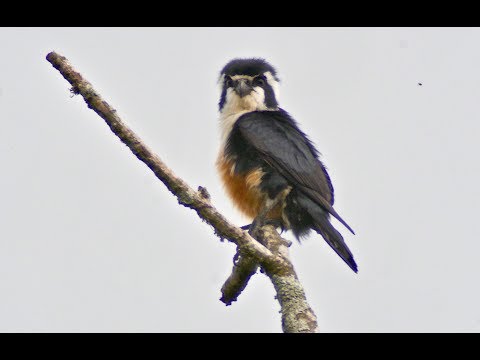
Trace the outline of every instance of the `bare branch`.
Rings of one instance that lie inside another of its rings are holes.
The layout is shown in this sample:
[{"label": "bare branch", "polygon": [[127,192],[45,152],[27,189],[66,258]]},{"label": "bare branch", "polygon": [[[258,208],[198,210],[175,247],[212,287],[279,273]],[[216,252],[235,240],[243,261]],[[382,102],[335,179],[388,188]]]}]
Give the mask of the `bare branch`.
[{"label": "bare branch", "polygon": [[[239,272],[246,269],[252,271],[255,263],[259,263],[273,282],[282,311],[282,327],[285,332],[311,332],[317,330],[315,315],[306,301],[303,289],[296,275],[288,256],[288,250],[285,240],[281,238],[272,226],[264,226],[258,229],[258,238],[262,243],[258,242],[246,232],[227,221],[210,202],[210,197],[205,188],[199,187],[198,191],[194,190],[180,178],[173,173],[154,152],[147,147],[141,140],[120,118],[113,109],[71,65],[66,58],[52,51],[46,58],[62,75],[72,86],[72,93],[81,95],[89,107],[97,113],[105,121],[112,131],[132,152],[138,159],[145,163],[178,199],[179,203],[196,211],[199,217],[212,226],[216,234],[220,237],[236,244],[244,260],[240,260],[238,265],[249,264],[244,268],[237,267],[231,277],[239,279]],[[245,287],[248,280],[243,277],[243,287],[238,294],[230,298],[230,304]],[[246,261],[250,258],[255,260]]]}]

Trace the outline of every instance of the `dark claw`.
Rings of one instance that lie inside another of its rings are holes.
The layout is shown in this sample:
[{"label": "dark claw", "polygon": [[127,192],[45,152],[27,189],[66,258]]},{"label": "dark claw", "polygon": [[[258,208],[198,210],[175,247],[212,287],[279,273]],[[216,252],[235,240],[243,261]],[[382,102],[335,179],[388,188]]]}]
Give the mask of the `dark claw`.
[{"label": "dark claw", "polygon": [[252,224],[247,224],[249,225],[245,225],[240,228],[243,230],[249,230]]}]

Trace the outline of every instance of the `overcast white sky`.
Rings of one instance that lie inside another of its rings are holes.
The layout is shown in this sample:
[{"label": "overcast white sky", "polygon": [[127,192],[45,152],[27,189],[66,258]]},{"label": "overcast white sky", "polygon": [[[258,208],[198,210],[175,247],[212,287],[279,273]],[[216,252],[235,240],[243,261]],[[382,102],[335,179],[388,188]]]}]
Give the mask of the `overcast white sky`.
[{"label": "overcast white sky", "polygon": [[355,237],[339,226],[360,267],[356,276],[317,234],[291,248],[292,258],[322,332],[478,332],[480,328],[479,252],[480,114],[480,28],[10,28],[0,28],[0,90],[0,332],[281,332],[280,308],[269,279],[258,273],[236,303],[228,307],[219,301],[221,286],[231,270],[235,245],[220,242],[211,229],[190,210],[182,207],[143,163],[139,162],[79,96],[71,98],[68,84],[44,58],[52,49],[67,57],[159,156],[193,187],[206,186],[216,207],[239,226],[248,223],[234,209],[221,188],[214,165],[219,143],[216,79],[222,66],[233,57],[264,57],[276,67],[282,81],[280,105],[295,117],[322,153],[336,191],[336,210],[357,231]]}]

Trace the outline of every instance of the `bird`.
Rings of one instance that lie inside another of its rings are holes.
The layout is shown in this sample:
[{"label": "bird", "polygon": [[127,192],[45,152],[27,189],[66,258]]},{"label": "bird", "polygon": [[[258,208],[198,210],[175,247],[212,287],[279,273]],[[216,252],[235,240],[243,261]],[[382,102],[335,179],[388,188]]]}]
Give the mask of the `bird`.
[{"label": "bird", "polygon": [[286,111],[279,107],[279,87],[280,81],[276,69],[263,58],[234,58],[223,67],[218,78],[220,97],[218,104],[219,112],[220,144],[216,164],[217,171],[228,196],[238,210],[253,221],[242,229],[247,229],[267,223],[271,224],[283,231],[291,230],[299,242],[313,231],[319,234],[347,265],[357,274],[358,268],[353,256],[339,231],[334,228],[330,221],[332,215],[354,235],[353,230],[334,209],[334,191],[330,177],[325,166],[320,159],[321,154],[310,139],[300,128],[296,120]]}]

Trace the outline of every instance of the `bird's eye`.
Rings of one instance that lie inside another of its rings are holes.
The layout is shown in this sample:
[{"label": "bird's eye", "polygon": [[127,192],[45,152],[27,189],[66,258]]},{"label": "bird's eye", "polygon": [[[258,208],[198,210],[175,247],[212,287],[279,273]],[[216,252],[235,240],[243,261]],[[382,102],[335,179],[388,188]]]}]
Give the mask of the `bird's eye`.
[{"label": "bird's eye", "polygon": [[225,86],[228,87],[232,87],[233,85],[233,81],[231,77],[229,76],[225,76]]},{"label": "bird's eye", "polygon": [[262,77],[256,77],[254,80],[254,85],[257,86],[263,87],[265,84],[265,79]]}]

